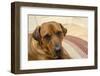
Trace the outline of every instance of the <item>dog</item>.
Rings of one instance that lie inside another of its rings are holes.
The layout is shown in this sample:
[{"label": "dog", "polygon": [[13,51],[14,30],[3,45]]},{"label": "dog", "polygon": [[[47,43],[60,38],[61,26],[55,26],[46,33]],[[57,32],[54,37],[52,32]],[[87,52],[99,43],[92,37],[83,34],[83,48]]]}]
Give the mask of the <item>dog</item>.
[{"label": "dog", "polygon": [[37,27],[33,33],[31,35],[29,39],[29,47],[28,56],[28,60],[48,60],[63,59],[68,59],[72,58],[70,56],[64,48],[63,49],[62,42],[64,37],[66,36],[67,31],[66,27],[65,29],[62,24],[54,21],[49,21],[51,22],[46,22],[42,24],[43,25]]}]

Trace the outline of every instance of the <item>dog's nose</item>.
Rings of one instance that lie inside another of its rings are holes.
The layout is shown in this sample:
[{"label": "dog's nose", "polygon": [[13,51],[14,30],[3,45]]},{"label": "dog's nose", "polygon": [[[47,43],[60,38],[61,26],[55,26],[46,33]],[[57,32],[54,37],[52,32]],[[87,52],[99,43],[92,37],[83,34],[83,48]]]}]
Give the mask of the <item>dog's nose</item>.
[{"label": "dog's nose", "polygon": [[57,51],[61,50],[61,48],[60,44],[56,44],[55,47],[56,52]]}]

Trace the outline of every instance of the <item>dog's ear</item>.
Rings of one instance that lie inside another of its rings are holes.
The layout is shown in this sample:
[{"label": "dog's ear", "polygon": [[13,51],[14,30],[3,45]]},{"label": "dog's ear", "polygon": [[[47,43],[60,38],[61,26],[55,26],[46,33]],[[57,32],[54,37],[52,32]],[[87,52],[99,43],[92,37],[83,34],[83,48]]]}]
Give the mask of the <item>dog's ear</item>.
[{"label": "dog's ear", "polygon": [[32,36],[35,40],[40,41],[41,36],[40,33],[40,26],[38,26],[32,34]]},{"label": "dog's ear", "polygon": [[60,25],[64,34],[64,37],[66,35],[67,31],[67,29],[63,27],[63,26],[60,22]]}]

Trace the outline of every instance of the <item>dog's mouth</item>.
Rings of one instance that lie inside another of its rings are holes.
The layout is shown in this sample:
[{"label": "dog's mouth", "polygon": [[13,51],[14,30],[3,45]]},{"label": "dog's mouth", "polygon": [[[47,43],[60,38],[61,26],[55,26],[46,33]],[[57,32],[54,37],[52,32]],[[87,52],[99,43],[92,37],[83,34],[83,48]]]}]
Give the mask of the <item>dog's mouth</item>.
[{"label": "dog's mouth", "polygon": [[48,54],[48,58],[51,59],[62,59],[61,55],[62,51],[62,48],[58,48],[60,49],[50,49],[49,52],[45,52]]},{"label": "dog's mouth", "polygon": [[59,49],[60,50],[55,50],[54,53],[54,59],[61,59],[61,50]]}]

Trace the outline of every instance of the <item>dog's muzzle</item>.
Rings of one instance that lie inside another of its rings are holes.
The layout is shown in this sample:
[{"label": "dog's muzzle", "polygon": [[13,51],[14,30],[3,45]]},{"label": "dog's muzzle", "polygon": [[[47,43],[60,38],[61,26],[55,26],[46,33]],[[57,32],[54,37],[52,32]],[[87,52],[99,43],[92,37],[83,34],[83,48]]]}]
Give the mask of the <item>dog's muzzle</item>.
[{"label": "dog's muzzle", "polygon": [[56,43],[55,48],[56,59],[61,59],[61,47],[58,43],[57,45]]}]

